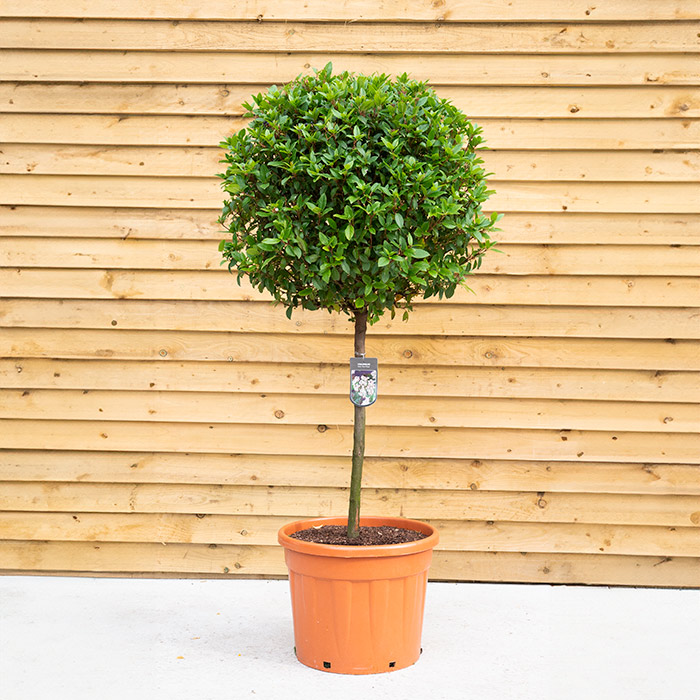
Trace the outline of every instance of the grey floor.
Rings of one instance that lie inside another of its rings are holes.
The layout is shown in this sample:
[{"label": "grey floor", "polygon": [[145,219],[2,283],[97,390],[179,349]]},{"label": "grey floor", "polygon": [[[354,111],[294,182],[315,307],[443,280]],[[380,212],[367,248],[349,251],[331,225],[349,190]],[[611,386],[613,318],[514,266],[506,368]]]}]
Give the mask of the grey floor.
[{"label": "grey floor", "polygon": [[158,699],[162,698],[207,700],[257,698],[286,700],[407,698],[502,700],[700,700],[700,591],[590,587],[429,583],[422,657],[415,666],[394,673],[371,676],[342,676],[311,670],[298,663],[292,653],[293,643],[287,581],[57,578],[53,577],[0,577],[0,699],[5,700]]}]

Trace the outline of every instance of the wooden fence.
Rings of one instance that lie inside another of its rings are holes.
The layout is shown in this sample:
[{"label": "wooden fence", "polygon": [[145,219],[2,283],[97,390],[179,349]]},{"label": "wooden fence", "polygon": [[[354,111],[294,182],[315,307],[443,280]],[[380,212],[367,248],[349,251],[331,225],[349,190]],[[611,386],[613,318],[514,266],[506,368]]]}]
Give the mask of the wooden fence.
[{"label": "wooden fence", "polygon": [[241,105],[251,94],[333,61],[336,70],[405,72],[431,83],[482,125],[491,150],[485,156],[502,221],[502,255],[492,253],[472,288],[443,303],[421,303],[409,323],[382,321],[371,329],[367,349],[380,361],[380,401],[368,411],[368,445],[363,512],[429,519],[442,530],[432,572],[435,579],[700,586],[700,6],[693,0],[619,0],[592,4],[579,0],[325,2],[200,0],[88,1],[3,0],[0,27],[0,198],[0,567],[1,571],[194,575],[283,575],[285,570],[275,530],[290,517],[345,513],[351,440],[347,361],[353,347],[348,321],[319,313],[295,313],[292,320],[218,267],[219,141],[244,124]]}]

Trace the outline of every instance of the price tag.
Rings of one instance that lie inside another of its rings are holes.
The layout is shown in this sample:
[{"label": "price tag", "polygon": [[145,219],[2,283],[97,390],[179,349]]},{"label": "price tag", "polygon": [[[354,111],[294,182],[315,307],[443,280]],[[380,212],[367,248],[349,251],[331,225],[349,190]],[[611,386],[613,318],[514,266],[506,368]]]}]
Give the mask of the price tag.
[{"label": "price tag", "polygon": [[360,406],[368,406],[374,403],[377,398],[378,368],[378,362],[377,358],[367,358],[355,357],[350,359],[350,398],[353,404]]}]

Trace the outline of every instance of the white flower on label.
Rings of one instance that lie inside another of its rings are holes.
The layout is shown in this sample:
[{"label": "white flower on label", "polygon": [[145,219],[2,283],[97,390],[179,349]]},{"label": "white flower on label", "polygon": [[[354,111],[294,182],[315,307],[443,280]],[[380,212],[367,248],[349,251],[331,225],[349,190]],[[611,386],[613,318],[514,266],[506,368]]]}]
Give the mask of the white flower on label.
[{"label": "white flower on label", "polygon": [[358,405],[368,405],[372,403],[376,396],[376,380],[375,376],[368,374],[353,374],[351,381],[351,397],[354,403]]}]

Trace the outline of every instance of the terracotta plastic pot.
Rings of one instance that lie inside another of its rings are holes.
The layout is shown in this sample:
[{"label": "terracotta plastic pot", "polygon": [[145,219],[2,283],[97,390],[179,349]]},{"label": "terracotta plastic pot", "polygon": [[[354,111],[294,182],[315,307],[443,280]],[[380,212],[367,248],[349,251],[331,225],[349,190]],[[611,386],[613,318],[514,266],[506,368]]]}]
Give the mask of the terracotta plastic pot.
[{"label": "terracotta plastic pot", "polygon": [[428,570],[438,537],[436,529],[429,524],[401,518],[362,517],[360,525],[401,527],[426,533],[425,539],[403,544],[372,546],[345,546],[316,544],[290,538],[292,533],[314,526],[347,524],[346,518],[318,518],[290,523],[279,529],[278,540],[284,548],[290,583],[297,659],[303,664],[324,671],[349,674],[367,674],[394,671],[414,664],[420,656],[423,615]]}]

